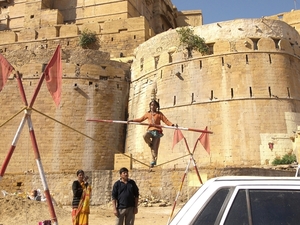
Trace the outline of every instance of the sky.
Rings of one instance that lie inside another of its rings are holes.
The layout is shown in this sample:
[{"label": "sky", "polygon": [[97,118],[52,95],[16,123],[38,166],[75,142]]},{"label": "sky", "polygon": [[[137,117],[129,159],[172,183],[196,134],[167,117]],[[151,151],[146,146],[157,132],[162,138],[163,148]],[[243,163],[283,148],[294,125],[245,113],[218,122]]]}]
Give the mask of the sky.
[{"label": "sky", "polygon": [[285,12],[289,12],[292,10],[296,10],[300,9],[300,0],[171,0],[173,4],[177,7],[178,11],[189,10],[201,10],[203,17],[203,24],[206,24],[231,20],[237,19],[248,18],[260,18],[263,16],[269,16],[274,15]]}]

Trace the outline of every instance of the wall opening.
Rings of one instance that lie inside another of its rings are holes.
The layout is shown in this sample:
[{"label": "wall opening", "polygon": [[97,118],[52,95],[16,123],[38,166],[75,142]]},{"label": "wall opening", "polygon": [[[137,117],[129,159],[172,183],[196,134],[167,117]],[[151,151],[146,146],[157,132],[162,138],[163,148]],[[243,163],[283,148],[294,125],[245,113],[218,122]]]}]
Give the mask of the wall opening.
[{"label": "wall opening", "polygon": [[173,105],[176,105],[176,96],[174,96],[173,101]]},{"label": "wall opening", "polygon": [[252,88],[253,87],[249,87],[250,97],[253,97]]},{"label": "wall opening", "polygon": [[274,40],[275,48],[278,49],[279,49],[279,43],[280,39],[272,38],[273,42]]},{"label": "wall opening", "polygon": [[200,69],[202,69],[202,60],[200,60],[199,63]]},{"label": "wall opening", "polygon": [[168,53],[169,55],[169,63],[172,63],[173,61],[172,53]]},{"label": "wall opening", "polygon": [[269,63],[272,64],[272,59],[270,54],[268,54],[269,59]]},{"label": "wall opening", "polygon": [[214,96],[213,90],[211,90],[211,93],[210,100],[213,100]]},{"label": "wall opening", "polygon": [[273,96],[272,95],[271,88],[270,86],[268,87],[269,97]]},{"label": "wall opening", "polygon": [[157,69],[159,61],[159,56],[155,56],[157,57],[154,57],[155,65],[155,69]]},{"label": "wall opening", "polygon": [[207,43],[208,49],[207,55],[211,55],[214,54],[214,44],[216,43],[209,43],[208,45]]},{"label": "wall opening", "polygon": [[287,91],[288,97],[289,99],[291,97],[290,93],[290,89],[291,88],[287,87]]},{"label": "wall opening", "polygon": [[234,92],[232,87],[231,89],[231,98],[235,97],[234,96]]},{"label": "wall opening", "polygon": [[249,64],[248,55],[246,55],[246,64]]},{"label": "wall opening", "polygon": [[253,38],[251,38],[251,39],[253,43],[253,50],[258,50],[258,43],[259,39]]},{"label": "wall opening", "polygon": [[140,71],[143,71],[143,68],[144,58],[141,58],[140,61]]},{"label": "wall opening", "polygon": [[224,58],[223,57],[221,58],[222,66],[224,66]]}]

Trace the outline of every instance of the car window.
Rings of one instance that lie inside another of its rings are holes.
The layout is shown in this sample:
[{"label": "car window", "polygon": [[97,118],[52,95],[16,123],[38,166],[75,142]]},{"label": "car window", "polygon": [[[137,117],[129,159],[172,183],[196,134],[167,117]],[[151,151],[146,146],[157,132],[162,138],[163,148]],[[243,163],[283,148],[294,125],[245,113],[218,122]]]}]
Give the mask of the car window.
[{"label": "car window", "polygon": [[263,225],[267,224],[278,225],[298,225],[300,220],[300,191],[292,190],[252,190],[248,193],[250,194],[251,206],[253,225]]},{"label": "car window", "polygon": [[238,225],[236,224],[243,225],[249,225],[248,216],[246,192],[245,190],[240,190],[237,194],[232,205],[225,222],[224,225]]},{"label": "car window", "polygon": [[229,188],[224,188],[217,191],[215,194],[205,206],[201,212],[201,213],[197,215],[196,219],[193,224],[194,225],[212,225],[214,224],[216,220],[220,210],[229,192],[230,188],[228,187]]},{"label": "car window", "polygon": [[299,215],[300,207],[300,191],[294,190],[269,190],[263,189],[257,190],[253,190],[241,190],[238,192],[226,219],[224,225],[234,225],[238,224],[243,225],[264,225],[268,224],[277,225],[298,225],[300,220],[300,213]]}]

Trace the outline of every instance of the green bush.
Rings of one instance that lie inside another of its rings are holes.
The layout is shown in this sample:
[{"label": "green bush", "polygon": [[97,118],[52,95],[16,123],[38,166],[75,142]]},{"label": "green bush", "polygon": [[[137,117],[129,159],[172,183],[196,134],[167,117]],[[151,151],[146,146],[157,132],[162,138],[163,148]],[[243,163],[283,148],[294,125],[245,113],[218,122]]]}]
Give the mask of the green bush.
[{"label": "green bush", "polygon": [[189,57],[193,56],[191,54],[192,50],[194,50],[198,51],[203,54],[205,54],[208,52],[209,48],[206,44],[204,39],[197,35],[195,35],[193,29],[189,28],[180,28],[177,32],[180,36],[180,44],[184,46],[188,50],[189,56]]},{"label": "green bush", "polygon": [[295,154],[289,153],[290,154],[285,154],[282,158],[278,157],[277,157],[273,160],[272,165],[279,165],[286,164],[290,164],[297,161],[296,156]]},{"label": "green bush", "polygon": [[86,29],[87,30],[82,31],[82,32],[79,37],[79,44],[82,48],[86,48],[90,45],[98,42],[98,40],[97,36],[95,32],[92,32]]}]

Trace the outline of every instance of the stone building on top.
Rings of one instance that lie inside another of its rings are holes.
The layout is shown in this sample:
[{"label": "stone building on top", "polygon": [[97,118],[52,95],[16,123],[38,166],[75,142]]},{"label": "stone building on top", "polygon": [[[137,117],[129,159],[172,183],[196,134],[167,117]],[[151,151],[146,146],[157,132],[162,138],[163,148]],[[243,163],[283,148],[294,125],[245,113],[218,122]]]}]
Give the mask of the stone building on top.
[{"label": "stone building on top", "polygon": [[[142,116],[148,109],[148,105],[154,89],[162,111],[172,122],[184,127],[202,129],[206,127],[214,133],[210,137],[210,155],[198,143],[194,156],[199,166],[210,167],[270,165],[273,159],[295,150],[294,134],[300,122],[299,61],[299,11],[295,11],[258,19],[240,19],[204,25],[201,10],[179,11],[170,0],[128,0],[122,1],[70,0],[1,0],[0,5],[0,52],[22,75],[23,84],[28,100],[32,96],[43,70],[59,43],[62,48],[63,78],[63,92],[60,106],[56,109],[45,86],[42,87],[34,105],[33,121],[45,171],[57,173],[74,171],[74,166],[91,171],[100,170],[110,170],[114,168],[114,154],[125,153],[133,156],[132,168],[143,168],[149,163],[150,152],[142,137],[147,127],[130,125],[87,122],[87,119],[126,120]],[[2,137],[0,141],[1,146],[0,159],[4,159],[13,139],[22,115],[18,113],[24,105],[20,96],[16,81],[11,75],[5,87],[0,93],[0,102],[3,107],[0,119]],[[159,151],[158,163],[163,169],[184,168],[189,158],[185,144],[181,141],[172,150],[173,130],[164,129],[164,134]],[[186,51],[179,43],[179,36],[175,29],[186,26],[192,26],[195,33],[204,38],[211,51],[207,56],[194,51],[192,57],[188,57]],[[25,128],[17,144],[17,149],[6,171],[11,172],[24,171],[36,166],[33,158],[23,156],[32,148],[29,135]],[[79,47],[79,37],[85,31],[95,33],[99,42],[87,49]],[[183,132],[189,146],[192,149],[201,133]]]}]

